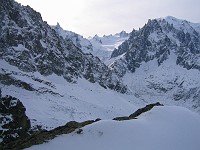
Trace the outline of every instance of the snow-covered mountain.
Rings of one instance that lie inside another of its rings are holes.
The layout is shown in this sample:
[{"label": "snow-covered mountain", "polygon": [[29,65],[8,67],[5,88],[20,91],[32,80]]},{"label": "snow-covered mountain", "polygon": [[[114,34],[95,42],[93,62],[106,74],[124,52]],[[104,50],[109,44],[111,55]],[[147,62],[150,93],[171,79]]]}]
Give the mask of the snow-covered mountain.
[{"label": "snow-covered mountain", "polygon": [[103,37],[99,37],[98,35],[93,36],[95,37],[89,38],[89,39],[93,46],[93,50],[92,54],[95,56],[99,57],[104,63],[108,65],[109,64],[114,61],[111,59],[111,55],[114,50],[126,40],[128,39],[129,35],[129,34],[124,31],[121,32],[113,35],[104,35]]},{"label": "snow-covered mountain", "polygon": [[83,52],[87,54],[90,53],[96,56],[106,64],[111,64],[109,63],[113,62],[113,59],[110,59],[113,51],[126,40],[128,39],[129,35],[129,34],[124,31],[121,31],[121,32],[114,35],[104,35],[103,37],[99,37],[98,35],[93,36],[95,37],[90,37],[87,39],[80,35],[71,31],[64,30],[59,24],[58,22],[57,25],[52,27],[63,39],[72,41],[74,45],[81,49]]},{"label": "snow-covered mountain", "polygon": [[[66,123],[67,121],[74,120],[85,120],[91,118],[108,118],[116,116],[118,114],[130,113],[136,106],[125,100],[127,96],[119,93],[124,93],[127,91],[127,87],[122,83],[122,79],[110,69],[97,57],[90,54],[83,53],[78,47],[74,45],[71,39],[69,40],[63,39],[55,30],[42,20],[40,13],[36,12],[29,6],[22,6],[13,0],[0,0],[0,65],[0,86],[2,93],[2,97],[9,95],[21,101],[26,109],[26,113],[31,122],[31,127],[38,126],[48,129],[53,128]],[[9,124],[9,120],[12,122],[11,115],[7,113],[5,117],[1,112],[0,123],[0,138],[2,138],[4,133],[8,133],[12,140],[14,138],[20,136],[16,133],[12,133],[8,130],[9,126],[3,124]]]},{"label": "snow-covered mountain", "polygon": [[64,30],[59,24],[58,22],[56,26],[52,26],[52,27],[59,35],[63,37],[63,39],[67,40],[71,40],[75,46],[76,46],[80,49],[85,53],[92,53],[93,51],[93,47],[89,40],[80,35],[75,33],[71,31]]},{"label": "snow-covered mountain", "polygon": [[[199,50],[200,36],[199,24],[196,24],[170,17],[163,19],[150,20],[145,26],[138,31],[134,30],[129,34],[123,31],[118,34],[100,37],[96,35],[89,40],[73,32],[64,30],[58,25],[54,26],[50,26],[42,20],[40,13],[36,12],[29,6],[23,6],[17,3],[13,0],[0,0],[0,86],[2,94],[0,98],[0,143],[11,142],[19,137],[24,139],[33,133],[47,133],[44,129],[49,130],[64,125],[69,121],[82,121],[100,118],[105,120],[93,124],[83,129],[83,139],[91,136],[96,136],[96,134],[90,134],[89,131],[99,131],[97,136],[106,133],[108,137],[102,139],[106,145],[106,140],[113,137],[113,131],[109,132],[104,131],[115,128],[125,133],[117,133],[124,136],[123,144],[126,144],[126,133],[136,127],[141,134],[142,129],[147,129],[152,133],[158,128],[157,134],[161,133],[166,134],[168,138],[175,135],[161,132],[166,129],[160,128],[163,124],[158,124],[164,121],[165,127],[171,127],[169,130],[173,132],[177,130],[177,126],[181,127],[179,131],[185,131],[179,136],[189,134],[188,138],[176,140],[182,142],[190,140],[188,146],[194,145],[195,148],[200,145],[194,143],[200,133],[193,130],[199,130],[199,115],[180,107],[163,107],[156,111],[151,111],[137,120],[125,121],[121,123],[110,120],[116,117],[125,116],[129,115],[138,108],[148,103],[159,101],[167,105],[175,105],[186,106],[192,110],[199,111],[200,107]],[[173,126],[170,126],[169,122],[173,122],[179,118],[179,122]],[[196,124],[191,132],[184,130],[189,127]],[[181,119],[182,113],[184,115],[186,120]],[[189,123],[182,127],[184,121]],[[140,128],[138,124],[142,125],[146,128]],[[72,142],[78,140],[71,138]],[[133,133],[132,139],[136,138]],[[164,118],[172,119],[166,121]],[[74,133],[67,136],[71,137]]]},{"label": "snow-covered mountain", "polygon": [[[172,16],[166,16],[168,17],[164,18],[169,24],[173,24],[174,28],[178,29],[179,30],[183,30],[185,32],[190,32],[194,31],[195,33],[195,31],[199,33],[200,33],[200,23],[193,23],[186,20],[184,20],[178,19]],[[156,20],[162,20],[162,18],[158,19]]]},{"label": "snow-covered mountain", "polygon": [[149,20],[147,24],[142,28],[139,31],[133,30],[131,34],[129,39],[120,45],[119,48],[114,51],[113,52],[111,57],[116,57],[121,55],[125,55],[124,57],[127,62],[126,64],[129,71],[134,72],[136,68],[139,68],[141,62],[145,61],[146,62],[151,61],[149,60],[157,59],[159,65],[164,61],[165,61],[170,54],[171,51],[177,54],[177,64],[182,66],[188,69],[194,68],[195,69],[199,69],[200,62],[199,54],[200,56],[200,42],[199,35],[200,37],[200,32],[198,31],[200,24],[196,24],[183,20],[176,19],[173,17],[167,17],[164,19],[159,19]]},{"label": "snow-covered mountain", "polygon": [[58,35],[47,23],[43,21],[39,13],[34,11],[33,9],[28,6],[26,7],[20,5],[11,0],[7,2],[2,0],[1,16],[1,20],[4,20],[0,23],[1,31],[1,43],[0,47],[1,49],[1,53],[0,58],[3,60],[25,72],[38,72],[44,76],[55,74],[59,76],[63,76],[67,81],[72,82],[76,82],[77,78],[84,78],[93,83],[97,82],[102,86],[106,88],[110,88],[114,90],[123,90],[120,92],[125,92],[126,90],[125,86],[121,82],[119,77],[115,74],[102,62],[96,57],[90,54],[85,54],[69,40],[65,40]]},{"label": "snow-covered mountain", "polygon": [[173,103],[177,105],[183,105],[193,110],[200,111],[200,35],[199,28],[200,24],[195,24],[184,20],[180,20],[173,17],[167,17],[163,19],[159,19],[149,20],[145,26],[138,31],[135,30],[130,34],[130,38],[119,46],[119,48],[113,51],[112,56],[116,61],[110,65],[116,73],[124,78],[124,81],[136,96],[141,99],[147,101],[156,101],[161,100],[165,103]]}]

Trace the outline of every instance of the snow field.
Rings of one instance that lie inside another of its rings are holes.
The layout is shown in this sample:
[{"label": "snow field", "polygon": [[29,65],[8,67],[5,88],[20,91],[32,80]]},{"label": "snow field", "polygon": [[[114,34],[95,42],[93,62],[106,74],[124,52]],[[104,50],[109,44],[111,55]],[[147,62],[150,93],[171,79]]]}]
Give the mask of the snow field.
[{"label": "snow field", "polygon": [[140,150],[148,149],[149,150],[180,150],[198,150],[200,146],[199,140],[200,136],[200,117],[197,113],[192,112],[185,108],[174,106],[160,106],[154,108],[148,112],[144,113],[135,120],[123,121],[103,120],[87,126],[83,128],[82,127],[83,131],[80,135],[75,132],[66,135],[62,135],[44,144],[31,147],[26,150],[52,150],[56,149],[63,150],[65,149],[76,150],[80,149],[85,150],[112,150],[120,150],[124,149],[129,150],[135,149]]}]

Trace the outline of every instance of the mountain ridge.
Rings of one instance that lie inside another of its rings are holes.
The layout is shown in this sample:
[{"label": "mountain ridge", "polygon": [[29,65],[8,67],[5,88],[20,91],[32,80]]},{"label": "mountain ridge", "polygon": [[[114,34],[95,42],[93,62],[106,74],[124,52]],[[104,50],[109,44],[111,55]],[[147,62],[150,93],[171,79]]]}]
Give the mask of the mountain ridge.
[{"label": "mountain ridge", "polygon": [[115,49],[129,37],[129,33],[127,33],[124,31],[122,31],[113,35],[105,35],[101,37],[97,35],[93,36],[95,37],[90,37],[87,39],[80,35],[71,31],[64,30],[59,24],[58,22],[57,25],[52,27],[63,39],[72,41],[74,45],[83,51],[83,53],[89,54],[90,53],[93,55],[97,57],[107,65],[111,62],[109,61],[112,51]]},{"label": "mountain ridge", "polygon": [[175,100],[176,105],[183,105],[199,112],[200,84],[199,72],[200,70],[200,33],[193,27],[193,23],[183,20],[176,19],[173,17],[165,17],[168,19],[156,19],[150,20],[139,30],[134,30],[130,34],[130,38],[120,45],[119,48],[114,50],[111,56],[116,59],[110,66],[118,75],[122,77],[127,85],[131,88],[133,93],[143,99],[157,99],[159,94],[161,99],[165,99],[165,101]]},{"label": "mountain ridge", "polygon": [[[199,115],[179,107],[173,107],[174,105],[188,108],[193,111],[200,113],[200,41],[199,24],[192,23],[172,17],[165,17],[168,19],[157,19],[149,20],[143,27],[138,30],[133,30],[130,34],[123,31],[114,35],[106,35],[102,37],[96,36],[88,40],[73,32],[62,29],[58,23],[57,26],[50,26],[44,21],[39,13],[35,11],[29,6],[23,6],[12,0],[0,0],[0,44],[0,86],[2,93],[2,97],[10,96],[20,100],[23,105],[22,111],[26,110],[26,114],[25,118],[29,118],[28,128],[34,129],[38,127],[41,129],[49,130],[65,124],[69,121],[76,121],[80,122],[93,119],[100,118],[107,120],[111,119],[117,116],[126,116],[130,114],[139,107],[158,101],[167,106],[153,114],[157,117],[155,125],[163,118],[158,114],[161,113],[167,118],[171,118],[165,111],[178,113],[176,117],[171,120],[167,120],[166,124],[179,118],[181,123],[176,125],[183,125],[184,119],[175,109],[180,110],[186,114],[191,114],[188,116]],[[9,120],[12,116],[0,112],[1,115]],[[4,128],[2,120],[0,123],[0,137]],[[120,125],[109,121],[110,128],[116,125]],[[117,120],[131,118],[127,117],[117,118]],[[126,122],[124,127],[128,125],[130,128],[130,122]],[[101,132],[96,131],[98,136],[102,136]],[[151,128],[153,132],[158,126]],[[188,120],[193,122],[195,117]],[[105,130],[110,129],[105,126]],[[141,131],[142,128],[137,128]]]},{"label": "mountain ridge", "polygon": [[[38,72],[45,76],[50,75],[54,73],[60,76],[61,74],[68,82],[76,82],[76,79],[82,77],[86,78],[89,82],[98,82],[102,86],[106,88],[110,88],[118,90],[125,92],[127,88],[121,83],[120,78],[116,75],[105,65],[96,57],[90,54],[84,54],[80,49],[75,46],[71,40],[65,40],[58,35],[47,23],[43,21],[40,14],[36,12],[28,6],[22,6],[13,1],[6,1],[2,0],[1,11],[3,21],[0,25],[3,30],[1,30],[1,53],[0,57],[8,62],[13,65],[24,71],[29,72]],[[13,18],[12,15],[14,14],[18,15]],[[12,10],[8,13],[7,10]],[[35,22],[35,17],[37,19]]]}]

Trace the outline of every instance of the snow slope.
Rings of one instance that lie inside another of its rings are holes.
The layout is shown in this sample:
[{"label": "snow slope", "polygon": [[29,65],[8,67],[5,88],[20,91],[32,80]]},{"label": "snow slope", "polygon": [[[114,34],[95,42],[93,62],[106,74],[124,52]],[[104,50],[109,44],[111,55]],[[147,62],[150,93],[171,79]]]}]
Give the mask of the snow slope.
[{"label": "snow slope", "polygon": [[194,111],[200,112],[199,103],[199,99],[200,83],[200,73],[197,69],[192,69],[188,70],[180,66],[176,65],[176,55],[172,52],[167,60],[163,62],[159,67],[157,61],[158,60],[152,60],[147,63],[143,62],[140,67],[135,70],[135,73],[126,73],[124,77],[123,76],[124,82],[131,90],[133,95],[134,95],[142,101],[148,101],[154,102],[159,101],[166,105],[177,105],[186,107]]},{"label": "snow slope", "polygon": [[79,79],[76,84],[67,82],[62,76],[58,76],[54,74],[49,76],[43,76],[37,72],[33,73],[26,73],[20,70],[16,67],[9,65],[6,61],[0,60],[1,67],[0,72],[2,74],[6,74],[15,79],[25,82],[30,85],[34,90],[32,91],[26,90],[21,87],[10,85],[0,85],[2,88],[2,96],[11,95],[21,100],[26,108],[26,115],[31,119],[32,126],[36,125],[40,125],[44,128],[49,129],[57,127],[65,124],[66,122],[74,120],[77,121],[82,121],[99,118],[104,119],[110,119],[116,117],[116,116],[127,115],[135,111],[139,106],[144,105],[143,102],[138,101],[138,99],[130,95],[121,94],[111,90],[105,89],[96,83],[91,83],[84,79]]},{"label": "snow slope", "polygon": [[168,16],[164,18],[169,24],[173,24],[174,27],[179,30],[182,29],[180,30],[184,30],[185,34],[186,32],[190,32],[194,30],[191,28],[193,28],[198,32],[200,33],[200,23],[192,23],[188,21],[179,19],[176,18],[171,16]]},{"label": "snow slope", "polygon": [[197,114],[192,112],[185,108],[174,106],[168,107],[165,106],[161,107],[155,107],[150,111],[145,113],[140,116],[136,120],[122,121],[116,121],[108,120],[100,121],[82,128],[84,130],[80,135],[75,132],[65,135],[60,136],[44,144],[31,147],[26,150],[53,150],[57,149],[62,150],[66,149],[75,150],[81,149],[84,150],[123,150],[121,149],[130,150],[134,149],[139,150],[192,150],[198,150],[200,146],[199,140],[200,136],[200,116]]}]

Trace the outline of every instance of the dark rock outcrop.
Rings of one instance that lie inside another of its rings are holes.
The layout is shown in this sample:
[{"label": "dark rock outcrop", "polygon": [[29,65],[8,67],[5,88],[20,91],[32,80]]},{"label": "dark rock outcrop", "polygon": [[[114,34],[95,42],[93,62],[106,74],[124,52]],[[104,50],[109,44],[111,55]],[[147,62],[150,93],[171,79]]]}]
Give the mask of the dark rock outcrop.
[{"label": "dark rock outcrop", "polygon": [[71,121],[66,124],[66,125],[58,127],[52,130],[48,131],[45,130],[37,132],[32,133],[32,135],[30,135],[24,138],[21,138],[15,141],[8,143],[2,147],[5,149],[9,149],[16,150],[27,148],[33,145],[41,144],[50,140],[51,140],[57,136],[63,134],[67,134],[72,132],[76,130],[76,129],[81,130],[80,128],[93,123],[97,121],[99,121],[99,119],[95,120],[90,120],[79,123],[75,121]]},{"label": "dark rock outcrop", "polygon": [[158,106],[163,106],[163,104],[161,104],[158,102],[155,103],[147,105],[144,107],[139,109],[129,116],[121,117],[117,117],[112,120],[122,121],[125,120],[138,119],[135,117],[137,117],[143,113],[144,113],[152,109],[153,107]]},{"label": "dark rock outcrop", "polygon": [[31,126],[30,124],[30,120],[28,118],[25,113],[26,109],[20,101],[20,100],[10,96],[5,96],[7,97],[2,97],[0,100],[0,123],[2,130],[0,130],[0,138],[2,138],[3,139],[2,144],[11,142],[12,141],[20,137],[26,137]]},{"label": "dark rock outcrop", "polygon": [[4,74],[0,73],[0,83],[4,84],[5,85],[14,85],[14,86],[22,88],[29,91],[35,91],[35,89],[30,85],[32,84],[29,84],[21,80],[16,79],[9,74]]},{"label": "dark rock outcrop", "polygon": [[142,114],[143,113],[144,113],[152,109],[153,107],[158,106],[163,106],[163,104],[161,104],[158,102],[155,103],[147,105],[144,107],[139,109],[129,116],[129,118],[135,118]]}]

